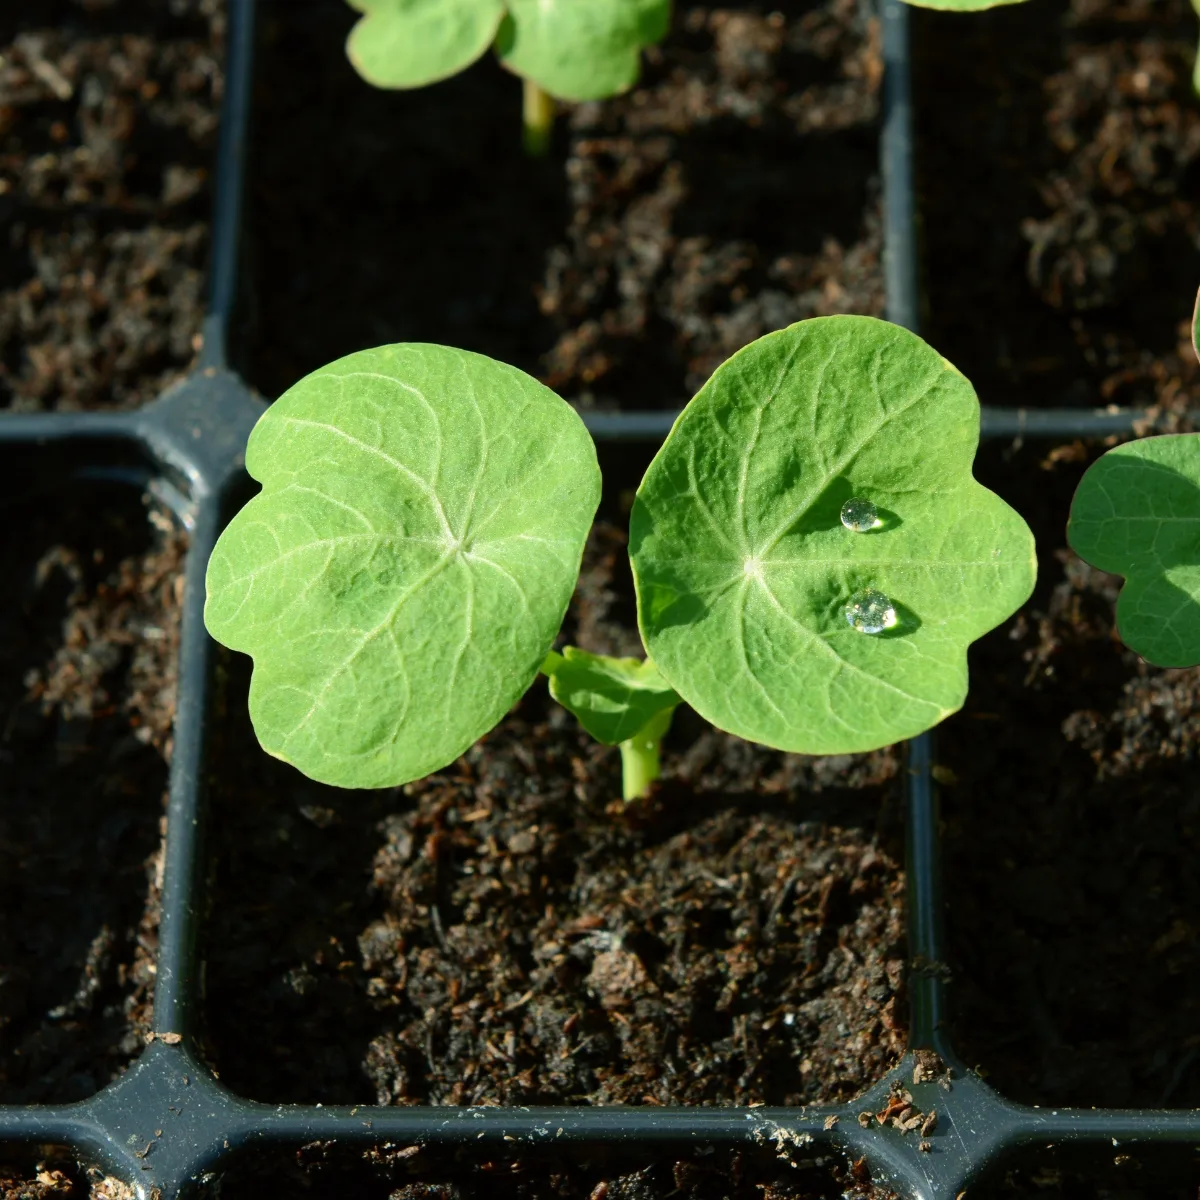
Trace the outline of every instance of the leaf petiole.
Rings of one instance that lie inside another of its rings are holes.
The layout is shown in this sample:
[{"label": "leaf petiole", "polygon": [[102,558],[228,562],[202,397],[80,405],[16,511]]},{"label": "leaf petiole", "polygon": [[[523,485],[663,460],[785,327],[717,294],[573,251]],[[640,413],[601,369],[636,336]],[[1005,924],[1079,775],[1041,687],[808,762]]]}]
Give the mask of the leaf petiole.
[{"label": "leaf petiole", "polygon": [[673,707],[659,712],[635,735],[619,744],[622,761],[623,798],[627,802],[649,796],[651,785],[661,776],[660,753],[661,741],[669,729],[674,711]]},{"label": "leaf petiole", "polygon": [[531,79],[525,77],[522,81],[523,87],[523,146],[527,155],[537,158],[545,157],[549,150],[556,111],[556,100]]}]

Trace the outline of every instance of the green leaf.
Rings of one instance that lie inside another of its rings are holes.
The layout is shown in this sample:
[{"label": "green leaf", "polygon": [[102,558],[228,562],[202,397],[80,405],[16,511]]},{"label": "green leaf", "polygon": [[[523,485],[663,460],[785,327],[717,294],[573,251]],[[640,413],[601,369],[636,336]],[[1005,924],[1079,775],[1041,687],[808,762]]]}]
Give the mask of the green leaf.
[{"label": "green leaf", "polygon": [[[1198,291],[1192,315],[1192,346],[1198,360],[1200,360],[1200,291]],[[1200,53],[1197,55],[1197,70],[1200,71]]]},{"label": "green leaf", "polygon": [[248,442],[247,469],[264,487],[236,516],[219,540],[208,566],[206,624],[216,639],[255,658],[249,710],[262,747],[322,782],[351,787],[384,787],[415,779],[448,764],[500,720],[533,680],[557,633],[578,573],[582,550],[600,495],[600,477],[594,447],[579,417],[556,395],[517,369],[468,352],[430,345],[400,344],[354,353],[311,374],[289,389],[258,422]]},{"label": "green leaf", "polygon": [[671,25],[672,5],[671,0],[634,0],[639,10],[639,39],[643,48],[656,44],[666,36]]},{"label": "green leaf", "polygon": [[1025,2],[1025,0],[905,0],[912,6],[947,11],[971,12],[984,10],[1005,5]]},{"label": "green leaf", "polygon": [[363,78],[376,87],[406,89],[422,87],[457,74],[479,58],[492,43],[505,12],[504,0],[350,0],[352,7],[365,14],[356,24],[347,39],[346,52],[353,66]]},{"label": "green leaf", "polygon": [[505,67],[534,82],[556,98],[577,101],[606,98],[630,88],[639,77],[641,48],[664,34],[670,19],[670,0],[508,0],[509,18],[502,23],[496,42],[497,53]]},{"label": "green leaf", "polygon": [[655,716],[671,710],[679,703],[679,695],[663,680],[652,661],[598,656],[568,645],[560,654],[551,654],[541,668],[547,674],[552,697],[575,716],[590,735],[604,745],[615,745],[632,737],[647,726]]},{"label": "green leaf", "polygon": [[1157,666],[1182,667],[1200,664],[1200,433],[1151,437],[1112,448],[1085,472],[1073,499],[1067,533],[1069,545],[1092,566],[1126,578],[1115,610],[1120,637],[1135,652]]},{"label": "green leaf", "polygon": [[[1036,570],[1032,535],[1020,517],[970,475],[979,434],[979,404],[968,381],[920,338],[894,325],[868,317],[838,316],[804,321],[752,343],[721,366],[684,411],[641,483],[632,515],[631,549],[643,641],[665,679],[702,715],[721,729],[785,750],[819,754],[864,751],[914,735],[961,707],[967,688],[966,646],[1012,613],[1031,593]],[[875,636],[850,627],[845,610],[850,598],[867,587],[885,593],[895,607],[895,624]],[[858,533],[842,525],[841,508],[852,498],[867,499],[878,509],[878,524]]]}]

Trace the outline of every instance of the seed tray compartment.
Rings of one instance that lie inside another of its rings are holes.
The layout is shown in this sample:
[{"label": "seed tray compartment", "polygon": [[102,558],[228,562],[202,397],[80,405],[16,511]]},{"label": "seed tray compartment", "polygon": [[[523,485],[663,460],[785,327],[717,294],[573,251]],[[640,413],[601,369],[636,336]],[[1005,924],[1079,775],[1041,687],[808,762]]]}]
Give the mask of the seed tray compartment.
[{"label": "seed tray compartment", "polygon": [[[144,488],[171,508],[188,531],[174,753],[172,758],[153,1036],[127,1073],[87,1100],[67,1105],[0,1106],[0,1148],[65,1147],[71,1155],[130,1184],[139,1196],[168,1200],[195,1192],[247,1156],[327,1143],[353,1155],[387,1144],[490,1152],[604,1145],[665,1150],[680,1146],[764,1147],[798,1160],[833,1151],[863,1165],[873,1181],[912,1198],[954,1197],[1011,1163],[1038,1163],[1055,1149],[1089,1173],[1156,1163],[1186,1174],[1200,1144],[1200,1113],[1180,1110],[1041,1109],[1008,1103],[961,1064],[946,1037],[937,799],[932,775],[934,738],[926,734],[908,745],[906,772],[910,1052],[893,1071],[849,1105],[800,1108],[635,1108],[631,1107],[473,1108],[272,1106],[235,1095],[214,1076],[195,1049],[203,975],[196,948],[203,911],[202,833],[205,814],[206,728],[214,654],[203,624],[204,572],[210,551],[235,499],[248,489],[242,458],[247,435],[264,407],[227,365],[226,344],[238,294],[240,225],[253,62],[255,0],[231,0],[225,100],[216,181],[210,299],[202,361],[193,374],[154,403],[136,412],[6,416],[0,423],[0,462],[13,464],[13,483],[38,490],[45,476],[113,479]],[[885,273],[888,318],[915,329],[918,315],[907,10],[901,0],[881,0],[885,72],[882,152],[885,210]],[[984,437],[1099,436],[1131,429],[1136,413],[984,409]],[[597,441],[655,441],[668,430],[674,413],[597,414],[586,417]],[[905,1108],[908,1130],[890,1122]]]}]

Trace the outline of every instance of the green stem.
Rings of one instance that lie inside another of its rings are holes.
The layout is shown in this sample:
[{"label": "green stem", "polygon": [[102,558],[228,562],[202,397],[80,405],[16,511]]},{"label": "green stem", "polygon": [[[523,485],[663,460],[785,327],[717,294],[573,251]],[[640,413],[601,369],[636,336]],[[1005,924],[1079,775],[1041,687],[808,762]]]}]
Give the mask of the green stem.
[{"label": "green stem", "polygon": [[619,744],[622,760],[623,798],[627,802],[648,797],[652,783],[661,776],[660,751],[661,741],[670,725],[674,709],[668,708],[658,713],[635,735]]},{"label": "green stem", "polygon": [[556,106],[554,98],[529,79],[523,78],[523,143],[526,153],[532,157],[544,157],[549,151]]}]

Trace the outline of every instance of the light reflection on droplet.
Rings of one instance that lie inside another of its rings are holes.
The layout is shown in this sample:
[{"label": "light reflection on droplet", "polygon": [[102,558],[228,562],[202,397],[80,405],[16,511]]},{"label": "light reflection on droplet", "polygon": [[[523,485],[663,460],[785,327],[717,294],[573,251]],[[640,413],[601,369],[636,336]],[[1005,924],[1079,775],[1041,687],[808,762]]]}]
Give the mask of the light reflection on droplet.
[{"label": "light reflection on droplet", "polygon": [[840,517],[842,524],[848,529],[855,532],[867,532],[882,525],[876,506],[870,500],[860,497],[853,497],[841,507]]},{"label": "light reflection on droplet", "polygon": [[867,634],[877,634],[895,626],[897,622],[897,615],[894,605],[887,595],[875,588],[865,588],[854,593],[846,604],[843,611],[848,624],[857,631]]}]

